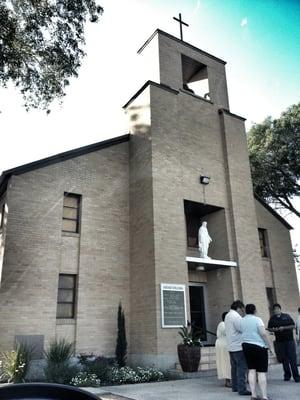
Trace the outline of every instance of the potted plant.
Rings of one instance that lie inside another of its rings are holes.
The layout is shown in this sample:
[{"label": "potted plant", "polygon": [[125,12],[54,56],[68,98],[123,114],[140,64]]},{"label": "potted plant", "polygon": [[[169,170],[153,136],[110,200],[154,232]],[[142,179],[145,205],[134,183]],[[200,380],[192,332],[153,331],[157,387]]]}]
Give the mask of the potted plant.
[{"label": "potted plant", "polygon": [[200,338],[201,332],[197,331],[189,324],[185,327],[186,326],[181,327],[179,332],[178,332],[182,339],[182,343],[178,344],[177,349],[179,361],[183,372],[194,372],[198,371],[198,369],[201,357],[201,346],[203,346]]}]

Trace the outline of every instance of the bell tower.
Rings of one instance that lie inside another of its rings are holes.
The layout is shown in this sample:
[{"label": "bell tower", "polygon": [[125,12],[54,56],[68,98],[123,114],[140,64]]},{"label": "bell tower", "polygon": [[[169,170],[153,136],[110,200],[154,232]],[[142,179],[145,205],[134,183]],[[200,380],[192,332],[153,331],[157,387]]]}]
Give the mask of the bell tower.
[{"label": "bell tower", "polygon": [[145,59],[144,62],[149,79],[176,90],[187,90],[196,95],[209,100],[219,107],[229,110],[229,106],[227,88],[225,67],[226,62],[160,30],[156,30],[153,34],[137,52]]},{"label": "bell tower", "polygon": [[[256,217],[244,123],[245,119],[229,111],[229,105],[224,61],[160,30],[156,30],[138,51],[144,59],[144,70],[148,80],[127,103],[124,107],[129,119],[130,138],[130,243],[131,285],[131,347],[132,361],[141,364],[154,364],[167,368],[172,368],[177,359],[178,325],[167,327],[163,320],[164,307],[161,288],[170,285],[185,287],[187,320],[200,324],[207,343],[214,343],[209,332],[215,332],[222,312],[230,307],[233,300],[238,298],[245,302],[254,302],[260,310],[260,315],[267,317],[268,313],[263,269],[260,256]],[[197,231],[203,221],[207,221],[210,234],[213,240],[209,252],[212,262],[201,263],[197,244]],[[210,177],[209,184],[204,187],[200,180],[201,176]],[[196,303],[201,292],[201,307]]]}]

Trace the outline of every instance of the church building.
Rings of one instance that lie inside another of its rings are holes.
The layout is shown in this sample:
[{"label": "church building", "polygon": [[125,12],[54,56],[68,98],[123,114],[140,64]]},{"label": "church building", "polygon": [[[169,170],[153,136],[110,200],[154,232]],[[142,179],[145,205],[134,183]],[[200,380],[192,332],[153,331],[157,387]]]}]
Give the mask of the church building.
[{"label": "church building", "polygon": [[[110,356],[115,352],[117,325],[117,311],[120,300],[125,313],[129,360],[132,364],[173,368],[177,360],[178,329],[188,321],[201,331],[204,344],[213,345],[217,326],[223,313],[235,299],[256,304],[260,316],[267,322],[273,302],[280,302],[283,311],[295,316],[298,308],[299,296],[289,231],[291,227],[285,220],[253,193],[248,154],[244,118],[233,113],[229,107],[224,61],[161,30],[156,30],[138,52],[145,61],[146,81],[123,107],[128,119],[128,134],[59,154],[5,171],[0,176],[0,311],[0,350],[12,350],[17,340],[33,343],[40,358],[52,339],[62,337],[74,342],[76,353],[95,353]],[[199,251],[198,232],[203,222],[207,222],[207,230],[211,239],[207,255]]]}]

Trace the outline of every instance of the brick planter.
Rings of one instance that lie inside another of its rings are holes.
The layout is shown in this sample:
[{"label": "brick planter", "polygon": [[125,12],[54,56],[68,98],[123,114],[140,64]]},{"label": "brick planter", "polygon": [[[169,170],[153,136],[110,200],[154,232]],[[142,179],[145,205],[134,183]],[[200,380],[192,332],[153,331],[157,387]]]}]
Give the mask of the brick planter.
[{"label": "brick planter", "polygon": [[179,344],[177,347],[178,356],[181,367],[183,372],[194,372],[198,371],[198,369],[201,357],[201,348],[197,346],[188,346],[183,344]]}]

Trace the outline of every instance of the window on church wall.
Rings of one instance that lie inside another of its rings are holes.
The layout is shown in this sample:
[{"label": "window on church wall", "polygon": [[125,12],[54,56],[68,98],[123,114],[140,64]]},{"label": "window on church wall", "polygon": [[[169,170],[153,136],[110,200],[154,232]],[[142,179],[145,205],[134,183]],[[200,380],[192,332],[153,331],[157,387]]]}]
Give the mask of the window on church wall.
[{"label": "window on church wall", "polygon": [[64,194],[63,213],[63,226],[62,230],[65,232],[79,233],[80,213],[80,206],[81,196],[76,194],[66,193]]},{"label": "window on church wall", "polygon": [[182,65],[183,85],[183,89],[190,92],[195,94],[208,100],[211,100],[209,90],[209,86],[207,66],[203,64],[184,55],[182,55]]},{"label": "window on church wall", "polygon": [[262,257],[269,257],[269,252],[267,236],[267,231],[266,229],[258,228],[259,239],[261,254]]},{"label": "window on church wall", "polygon": [[76,275],[72,274],[60,274],[59,277],[58,287],[57,308],[57,318],[71,319],[75,317],[75,311],[76,289]]}]

